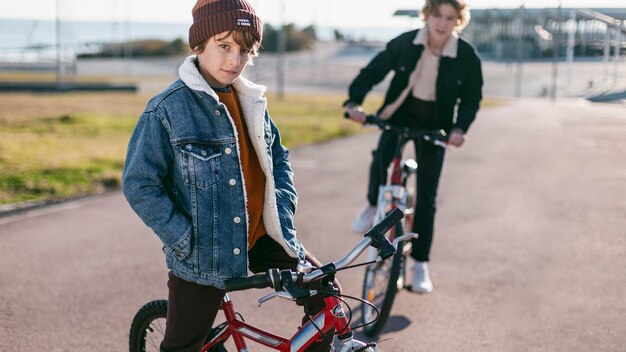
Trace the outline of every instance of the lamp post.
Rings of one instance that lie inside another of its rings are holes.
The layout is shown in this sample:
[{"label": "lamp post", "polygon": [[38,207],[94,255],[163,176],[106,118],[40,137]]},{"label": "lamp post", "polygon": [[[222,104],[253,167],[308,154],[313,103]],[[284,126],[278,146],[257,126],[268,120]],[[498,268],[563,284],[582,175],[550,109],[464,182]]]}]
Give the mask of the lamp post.
[{"label": "lamp post", "polygon": [[132,0],[125,0],[126,4],[126,18],[124,46],[125,68],[125,76],[130,77],[132,74],[132,61],[133,49],[132,28]]},{"label": "lamp post", "polygon": [[60,0],[56,0],[56,23],[55,27],[56,41],[56,79],[57,87],[60,87],[61,83],[61,77],[62,66],[61,47],[61,32],[60,9]]},{"label": "lamp post", "polygon": [[553,34],[553,57],[552,76],[551,100],[556,100],[557,92],[558,66],[558,59],[560,47],[561,15],[561,1],[559,1],[558,11],[557,9],[556,23]]},{"label": "lamp post", "polygon": [[615,27],[615,39],[614,62],[614,84],[617,84],[619,75],[620,52],[621,48],[621,43],[622,39],[621,38],[622,34],[623,22],[618,20]]},{"label": "lamp post", "polygon": [[577,28],[576,15],[576,11],[572,9],[570,12],[570,18],[567,24],[568,35],[566,56],[567,66],[566,86],[570,86],[572,78],[573,62],[574,61],[575,41]]},{"label": "lamp post", "polygon": [[514,81],[514,93],[515,97],[521,97],[523,74],[524,51],[525,21],[525,8],[523,3],[519,10],[519,15],[515,18],[514,22],[517,34],[516,43],[516,73]]},{"label": "lamp post", "polygon": [[284,88],[285,54],[285,5],[284,0],[280,0],[280,17],[279,21],[280,25],[280,28],[278,32],[277,55],[277,96],[279,100],[284,100]]}]

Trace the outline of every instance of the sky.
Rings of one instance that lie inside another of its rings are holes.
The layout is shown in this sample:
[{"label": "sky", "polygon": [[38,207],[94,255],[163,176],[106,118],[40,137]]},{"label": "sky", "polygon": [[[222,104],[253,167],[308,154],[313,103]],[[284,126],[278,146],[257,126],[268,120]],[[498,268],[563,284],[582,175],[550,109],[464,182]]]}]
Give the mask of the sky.
[{"label": "sky", "polygon": [[[396,26],[411,19],[392,17],[396,9],[420,9],[425,0],[249,0],[263,21],[274,25],[282,22],[305,26],[310,24],[333,27]],[[56,5],[58,1],[61,19],[70,20],[126,21],[191,23],[191,9],[196,1],[192,0],[29,0],[23,1],[0,0],[5,3],[0,14],[0,18],[43,19],[54,19],[56,15]],[[626,7],[626,0],[467,0],[472,8],[515,8],[523,5],[528,8],[558,7],[559,3],[564,7],[589,7],[590,3],[594,8],[611,7]]]}]

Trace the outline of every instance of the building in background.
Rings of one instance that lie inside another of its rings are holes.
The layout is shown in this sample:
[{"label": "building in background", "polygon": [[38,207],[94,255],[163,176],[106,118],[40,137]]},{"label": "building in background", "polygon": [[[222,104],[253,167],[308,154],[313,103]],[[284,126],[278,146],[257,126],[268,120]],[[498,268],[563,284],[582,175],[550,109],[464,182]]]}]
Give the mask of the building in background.
[{"label": "building in background", "polygon": [[[599,8],[589,9],[561,8],[529,9],[523,7],[512,9],[471,9],[471,22],[461,35],[473,43],[484,58],[499,60],[516,60],[521,55],[526,58],[553,57],[553,48],[558,47],[557,56],[562,57],[567,55],[568,46],[573,46],[575,56],[606,56],[608,48],[618,52],[626,50],[626,9],[618,8]],[[395,16],[419,17],[419,10],[397,10]]]}]

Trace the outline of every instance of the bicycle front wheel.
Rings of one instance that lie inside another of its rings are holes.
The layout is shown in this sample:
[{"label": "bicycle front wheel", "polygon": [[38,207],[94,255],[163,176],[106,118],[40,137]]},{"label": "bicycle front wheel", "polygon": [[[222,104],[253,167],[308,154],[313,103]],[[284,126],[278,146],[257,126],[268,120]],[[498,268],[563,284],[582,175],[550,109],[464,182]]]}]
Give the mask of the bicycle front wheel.
[{"label": "bicycle front wheel", "polygon": [[159,352],[161,343],[164,339],[167,310],[167,300],[155,300],[144,305],[136,314],[132,323],[129,335],[129,348],[130,352]]},{"label": "bicycle front wheel", "polygon": [[[160,346],[165,335],[166,318],[168,305],[167,300],[155,300],[144,305],[136,314],[132,323],[129,335],[129,348],[130,352],[160,352]],[[209,342],[214,337],[224,328],[225,322],[217,327],[213,328],[206,339],[205,344]],[[208,352],[227,352],[223,342],[219,342],[206,351]]]},{"label": "bicycle front wheel", "polygon": [[[396,252],[392,258],[378,263],[371,264],[366,267],[362,296],[367,301],[377,308],[379,313],[377,318],[375,309],[367,304],[362,304],[362,314],[364,326],[364,332],[367,336],[372,337],[377,336],[384,327],[389,317],[394,300],[398,289],[402,288],[404,276],[400,275],[404,268],[404,258],[402,243],[400,243]],[[392,230],[390,230],[389,237],[393,238],[401,236],[403,233],[402,223],[397,223]]]}]

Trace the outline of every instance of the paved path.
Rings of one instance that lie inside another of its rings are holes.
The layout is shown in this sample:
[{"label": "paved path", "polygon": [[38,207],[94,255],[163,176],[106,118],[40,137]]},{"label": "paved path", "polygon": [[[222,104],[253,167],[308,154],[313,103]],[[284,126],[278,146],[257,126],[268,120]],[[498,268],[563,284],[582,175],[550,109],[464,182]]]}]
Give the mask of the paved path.
[{"label": "paved path", "polygon": [[[380,338],[394,338],[379,345],[386,351],[626,351],[626,155],[626,108],[569,101],[522,100],[482,111],[465,147],[449,153],[441,186],[437,230],[430,268],[436,291],[424,296],[400,292],[387,329]],[[0,351],[127,351],[128,328],[134,312],[146,301],[166,297],[166,273],[158,240],[133,214],[119,193],[115,193],[0,219]],[[324,261],[336,259],[359,238],[348,231],[350,221],[363,202],[369,151],[377,140],[372,134],[295,150],[292,154],[300,196],[297,223],[301,240]],[[300,313],[299,308],[282,301],[273,301],[258,309],[253,302],[266,291],[252,291],[233,295],[239,309],[248,321],[265,326],[268,315],[273,330],[285,336],[293,332]],[[345,292],[359,296],[361,269],[340,275]]]}]

